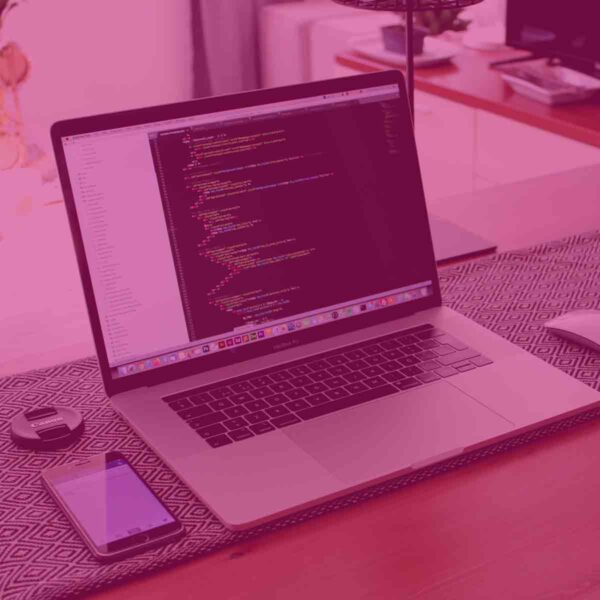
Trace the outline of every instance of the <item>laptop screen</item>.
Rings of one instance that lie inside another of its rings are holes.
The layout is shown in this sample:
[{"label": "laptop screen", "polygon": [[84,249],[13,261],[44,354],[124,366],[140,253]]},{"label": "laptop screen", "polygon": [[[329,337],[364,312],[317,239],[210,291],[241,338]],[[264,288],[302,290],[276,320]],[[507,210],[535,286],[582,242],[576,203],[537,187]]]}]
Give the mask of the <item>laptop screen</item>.
[{"label": "laptop screen", "polygon": [[426,223],[416,155],[405,150],[412,134],[397,83],[317,95],[222,111],[65,136],[61,139],[112,379],[251,346],[260,354],[260,345],[270,338],[291,338],[303,330],[320,328],[325,337],[334,321],[353,320],[359,328],[364,315],[433,295],[431,244]]}]

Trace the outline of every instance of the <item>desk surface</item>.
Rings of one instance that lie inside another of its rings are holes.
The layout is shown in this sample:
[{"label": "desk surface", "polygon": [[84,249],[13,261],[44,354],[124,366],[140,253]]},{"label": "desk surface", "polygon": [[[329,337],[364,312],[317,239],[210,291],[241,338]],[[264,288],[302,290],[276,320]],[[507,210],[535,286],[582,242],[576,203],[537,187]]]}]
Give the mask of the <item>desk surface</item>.
[{"label": "desk surface", "polygon": [[[226,599],[272,599],[341,598],[361,600],[386,598],[461,599],[554,597],[583,599],[600,597],[600,513],[598,506],[600,491],[600,423],[594,422],[571,430],[345,510],[339,511],[95,595],[93,600]],[[482,193],[441,200],[431,210],[497,242],[501,251],[600,227],[599,192],[600,168],[595,166],[493,189]]]},{"label": "desk surface", "polygon": [[[521,51],[507,49],[496,52],[482,52],[462,47],[452,63],[434,68],[418,69],[415,74],[415,87],[420,90],[441,96],[451,100],[484,110],[582,142],[600,147],[600,96],[588,101],[564,106],[548,106],[515,93],[511,89],[501,78],[499,73],[489,68],[490,62],[523,55]],[[352,52],[346,52],[337,56],[336,63],[360,72],[374,72],[389,68],[397,68],[383,62],[371,60]]]}]

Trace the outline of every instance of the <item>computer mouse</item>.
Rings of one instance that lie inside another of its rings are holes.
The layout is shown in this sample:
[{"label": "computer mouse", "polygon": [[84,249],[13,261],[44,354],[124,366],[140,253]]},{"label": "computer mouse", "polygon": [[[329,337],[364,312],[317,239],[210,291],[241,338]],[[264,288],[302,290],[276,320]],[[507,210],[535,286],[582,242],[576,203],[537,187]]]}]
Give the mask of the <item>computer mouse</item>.
[{"label": "computer mouse", "polygon": [[600,310],[576,310],[562,315],[545,323],[545,328],[554,334],[558,336],[596,351],[600,353]]}]

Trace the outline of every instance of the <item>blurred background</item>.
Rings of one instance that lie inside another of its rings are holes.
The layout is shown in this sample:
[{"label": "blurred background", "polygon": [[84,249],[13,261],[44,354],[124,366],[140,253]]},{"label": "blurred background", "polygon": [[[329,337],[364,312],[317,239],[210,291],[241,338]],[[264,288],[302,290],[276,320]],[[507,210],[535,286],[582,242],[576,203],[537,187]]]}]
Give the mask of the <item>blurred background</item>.
[{"label": "blurred background", "polygon": [[[388,27],[401,25],[402,17],[392,12],[360,10],[323,0],[0,0],[0,287],[0,329],[16,332],[0,340],[0,374],[26,367],[19,357],[45,337],[38,364],[51,364],[93,352],[71,241],[50,145],[49,128],[56,120],[265,87],[284,85],[400,67],[406,62],[396,33]],[[560,40],[565,33],[541,27],[549,0],[527,0],[542,7],[531,12],[534,23],[518,30],[525,36],[519,43],[506,37],[507,9],[526,0],[487,0],[464,10],[420,15],[417,22],[425,37],[424,49],[416,58],[416,136],[428,203],[509,183],[600,163],[600,101],[592,93],[597,78],[568,80],[571,93],[586,91],[574,104],[554,105],[560,98],[518,83],[490,68],[492,62],[523,56],[532,44]],[[581,55],[598,49],[588,36],[598,28],[573,6],[564,6],[571,44]],[[51,341],[63,340],[64,353],[57,355]],[[590,0],[577,0],[577,4],[590,7]]]}]

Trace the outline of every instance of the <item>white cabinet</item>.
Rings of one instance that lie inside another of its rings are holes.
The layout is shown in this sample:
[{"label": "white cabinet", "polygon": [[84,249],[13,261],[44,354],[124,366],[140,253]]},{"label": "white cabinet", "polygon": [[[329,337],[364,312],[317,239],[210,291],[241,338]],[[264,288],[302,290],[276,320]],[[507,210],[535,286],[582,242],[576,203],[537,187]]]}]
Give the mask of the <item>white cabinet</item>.
[{"label": "white cabinet", "polygon": [[419,157],[426,195],[428,199],[444,197],[471,191],[474,185],[473,159],[475,150],[475,110],[437,96],[418,91],[415,92],[415,132]]},{"label": "white cabinet", "polygon": [[593,146],[582,143],[503,117],[481,110],[476,111],[476,148],[474,169],[477,177],[496,184],[507,183],[600,163],[600,149]]}]

